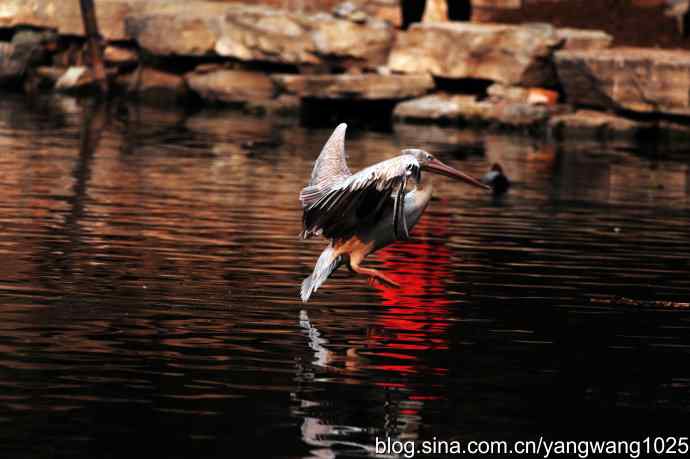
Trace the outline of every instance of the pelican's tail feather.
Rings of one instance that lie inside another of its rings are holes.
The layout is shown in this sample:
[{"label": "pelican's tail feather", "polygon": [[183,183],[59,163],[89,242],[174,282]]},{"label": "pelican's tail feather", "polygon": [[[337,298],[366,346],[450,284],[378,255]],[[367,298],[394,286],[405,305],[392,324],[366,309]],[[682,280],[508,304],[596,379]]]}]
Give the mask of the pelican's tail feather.
[{"label": "pelican's tail feather", "polygon": [[334,271],[339,267],[342,261],[342,256],[336,255],[336,252],[332,245],[330,245],[324,249],[317,261],[312,274],[303,280],[301,288],[301,300],[306,303],[309,299],[313,292],[315,292],[330,275]]}]

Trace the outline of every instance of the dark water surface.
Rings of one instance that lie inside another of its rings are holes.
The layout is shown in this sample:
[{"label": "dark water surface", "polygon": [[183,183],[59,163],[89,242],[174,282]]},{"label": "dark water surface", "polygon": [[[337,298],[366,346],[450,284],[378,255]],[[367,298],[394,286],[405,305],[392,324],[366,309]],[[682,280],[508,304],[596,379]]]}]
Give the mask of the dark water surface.
[{"label": "dark water surface", "polygon": [[[298,241],[301,222],[298,193],[330,128],[304,128],[294,121],[255,118],[231,112],[176,113],[123,105],[92,111],[72,99],[26,100],[3,95],[0,99],[0,445],[1,457],[125,457],[146,447],[156,451],[155,457],[338,457],[371,455],[375,438],[468,440],[531,439],[539,434],[558,439],[635,439],[658,434],[686,434],[690,417],[690,310],[679,303],[690,301],[690,151],[659,146],[586,143],[556,144],[512,136],[430,127],[396,126],[388,132],[373,132],[351,125],[348,143],[353,170],[393,155],[402,146],[422,146],[457,168],[479,176],[498,160],[517,184],[500,202],[479,191],[441,178],[435,179],[435,199],[413,234],[413,240],[379,252],[367,260],[404,284],[400,290],[373,287],[343,269],[304,305],[298,300],[299,287],[325,243]],[[254,447],[255,455],[238,453],[245,446]]]}]

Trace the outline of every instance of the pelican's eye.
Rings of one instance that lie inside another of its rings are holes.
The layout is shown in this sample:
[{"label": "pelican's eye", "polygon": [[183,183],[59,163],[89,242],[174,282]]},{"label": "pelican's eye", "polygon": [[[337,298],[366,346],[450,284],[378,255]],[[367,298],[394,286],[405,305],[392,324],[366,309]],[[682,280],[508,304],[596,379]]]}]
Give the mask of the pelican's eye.
[{"label": "pelican's eye", "polygon": [[427,161],[431,161],[433,158],[433,156],[432,155],[427,153],[426,155],[426,159]]}]

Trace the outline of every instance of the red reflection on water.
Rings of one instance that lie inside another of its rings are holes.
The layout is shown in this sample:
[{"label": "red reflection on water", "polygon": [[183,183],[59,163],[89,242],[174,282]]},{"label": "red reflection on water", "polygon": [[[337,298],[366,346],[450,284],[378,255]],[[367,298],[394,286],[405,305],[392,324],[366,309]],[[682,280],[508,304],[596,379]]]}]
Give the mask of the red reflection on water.
[{"label": "red reflection on water", "polygon": [[[402,286],[398,289],[379,287],[383,300],[384,312],[378,317],[378,324],[395,333],[386,346],[394,349],[421,350],[444,348],[446,344],[445,333],[448,327],[447,317],[449,301],[444,293],[446,281],[449,275],[450,253],[447,247],[442,244],[443,235],[447,233],[447,217],[439,219],[423,218],[415,228],[413,234],[413,240],[379,252],[378,257],[387,272],[393,273],[394,279]],[[427,235],[442,236],[431,240]]]},{"label": "red reflection on water", "polygon": [[449,301],[445,293],[446,280],[450,274],[450,252],[443,242],[447,233],[448,217],[443,218],[423,218],[414,229],[413,241],[397,244],[378,253],[378,257],[383,265],[382,269],[389,273],[402,286],[398,289],[378,286],[382,299],[383,311],[377,317],[374,328],[374,337],[383,350],[376,355],[395,361],[375,366],[379,370],[401,373],[417,373],[431,371],[436,374],[442,374],[446,369],[421,367],[418,356],[419,351],[448,349],[447,330],[449,326],[447,319]]},{"label": "red reflection on water", "polygon": [[[446,290],[447,279],[450,275],[451,253],[444,243],[448,230],[449,217],[434,215],[433,218],[423,218],[414,229],[412,241],[397,244],[378,253],[378,258],[382,265],[382,269],[402,286],[398,289],[378,286],[382,299],[383,310],[377,317],[370,337],[377,341],[380,351],[375,354],[387,360],[385,364],[374,365],[376,369],[395,375],[428,374],[443,375],[447,373],[447,368],[430,367],[424,358],[420,358],[420,352],[432,350],[443,350],[448,348],[448,310],[450,302]],[[418,403],[419,407],[412,409],[402,402],[398,414],[401,422],[408,423],[411,431],[416,431],[416,416],[420,415],[424,402],[443,399],[429,385],[422,389],[412,380],[405,379],[401,381],[380,381],[375,383],[378,387],[405,391],[408,402]]]}]

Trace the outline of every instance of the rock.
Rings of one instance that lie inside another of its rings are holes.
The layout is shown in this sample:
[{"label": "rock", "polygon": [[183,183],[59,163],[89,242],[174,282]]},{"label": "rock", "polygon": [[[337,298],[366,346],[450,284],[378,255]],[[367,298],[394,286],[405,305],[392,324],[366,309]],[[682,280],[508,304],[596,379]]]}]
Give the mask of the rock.
[{"label": "rock", "polygon": [[400,33],[390,56],[388,66],[395,71],[407,73],[421,73],[428,72],[437,77],[450,78],[468,78],[485,79],[509,85],[536,86],[545,86],[553,80],[554,76],[548,60],[559,41],[555,29],[545,24],[521,26],[494,24],[482,24],[458,22],[414,24],[409,31]]},{"label": "rock", "polygon": [[136,64],[138,61],[138,55],[136,51],[130,48],[112,45],[109,45],[104,48],[104,60],[108,63],[118,65],[127,65]]},{"label": "rock", "polygon": [[32,63],[39,62],[42,58],[44,54],[43,44],[50,39],[55,39],[54,34],[47,32],[37,32],[30,30],[20,30],[15,33],[11,42],[0,42],[0,84],[10,84],[22,79]]},{"label": "rock", "polygon": [[333,9],[332,13],[334,17],[346,19],[358,23],[362,23],[366,22],[367,18],[367,13],[363,10],[357,5],[349,1],[346,1],[339,4]]},{"label": "rock", "polygon": [[127,34],[149,52],[159,55],[183,55],[198,56],[212,54],[248,61],[261,61],[297,65],[354,60],[374,67],[385,62],[394,36],[393,28],[386,22],[370,18],[360,24],[324,13],[312,14],[293,13],[260,5],[211,3],[205,2],[203,8],[196,4],[171,4],[159,11],[150,10],[144,14],[133,14],[126,18]]},{"label": "rock", "polygon": [[487,88],[487,95],[494,100],[502,100],[514,102],[523,102],[527,100],[529,92],[527,88],[515,86],[507,86],[496,82]]},{"label": "rock", "polygon": [[17,30],[12,38],[11,42],[17,46],[22,47],[26,47],[28,50],[33,51],[41,47],[46,43],[53,41],[57,41],[58,37],[53,31],[37,31],[25,29]]},{"label": "rock", "polygon": [[370,100],[391,99],[402,99],[419,96],[429,91],[434,85],[433,79],[428,74],[416,75],[385,75],[369,73],[365,74],[309,75],[273,75],[273,80],[281,91],[304,98],[337,99],[366,99]]},{"label": "rock", "polygon": [[493,84],[487,89],[487,93],[492,101],[498,102],[503,101],[524,103],[537,105],[541,104],[553,106],[558,102],[559,94],[555,91],[542,88],[528,88],[500,85],[502,84]]},{"label": "rock", "polygon": [[[475,96],[465,95],[455,95],[433,94],[427,96],[399,103],[394,110],[393,117],[399,120],[434,121],[458,121],[466,117],[470,108],[483,114],[482,110],[475,110],[479,107]],[[484,115],[480,115],[479,118],[484,119]]]},{"label": "rock", "polygon": [[27,61],[18,57],[16,51],[16,47],[14,44],[5,42],[0,42],[0,85],[9,84],[20,79],[25,72]]},{"label": "rock", "polygon": [[65,73],[55,82],[55,90],[62,92],[74,92],[87,90],[95,87],[95,81],[91,73],[87,67],[79,67],[75,66],[67,69]]},{"label": "rock", "polygon": [[126,92],[134,94],[143,101],[160,105],[165,105],[182,101],[188,96],[188,89],[183,77],[156,69],[148,67],[141,67],[129,74],[119,76],[116,81]]},{"label": "rock", "polygon": [[561,49],[570,50],[583,50],[602,49],[610,47],[613,40],[612,36],[600,30],[593,30],[570,28],[560,28],[555,31],[558,37],[563,43]]},{"label": "rock", "polygon": [[475,96],[467,95],[434,94],[399,103],[394,110],[394,117],[399,120],[406,121],[462,122],[472,124],[490,124],[517,127],[525,127],[544,124],[550,115],[561,109],[542,105],[536,105],[525,102],[493,101],[488,99],[480,100]]},{"label": "rock", "polygon": [[221,4],[215,4],[213,8],[206,5],[202,8],[189,3],[184,3],[174,9],[168,8],[146,14],[134,14],[125,18],[125,27],[127,36],[137,41],[140,47],[155,55],[183,55],[200,56],[213,54],[216,43],[220,35],[219,30],[223,9]]},{"label": "rock", "polygon": [[[326,13],[308,14],[289,12],[262,5],[200,1],[188,2],[173,2],[169,0],[103,0],[96,3],[96,12],[102,36],[108,41],[136,40],[142,48],[153,54],[199,56],[216,54],[243,60],[276,62],[296,65],[354,61],[374,67],[385,63],[395,32],[388,22],[374,18],[355,8],[347,18],[339,18]],[[84,34],[78,1],[65,2],[56,0],[4,0],[0,5],[0,27],[15,27],[21,25],[53,29],[62,35],[80,36]]]},{"label": "rock", "polygon": [[368,0],[360,6],[366,11],[368,15],[387,22],[396,27],[401,27],[402,23],[402,18],[399,0]]},{"label": "rock", "polygon": [[59,67],[40,66],[35,69],[35,76],[37,79],[36,83],[38,87],[51,87],[55,86],[56,82],[64,75],[67,69]]},{"label": "rock", "polygon": [[358,24],[348,21],[339,20],[325,15],[316,15],[308,18],[305,25],[310,30],[308,35],[315,48],[315,53],[322,59],[336,59],[342,61],[355,61],[365,64],[369,69],[386,63],[394,38],[395,33],[392,27],[386,22],[369,18],[365,24]]},{"label": "rock", "polygon": [[560,51],[556,53],[556,64],[559,78],[562,84],[567,98],[570,103],[581,106],[652,113],[664,113],[690,116],[690,51],[635,48],[610,48],[604,50],[582,51]]},{"label": "rock", "polygon": [[545,125],[549,118],[554,114],[567,109],[564,107],[554,106],[540,103],[536,104],[528,100],[526,103],[514,102],[505,102],[495,104],[491,114],[492,118],[489,121],[494,124],[513,127],[524,127]]},{"label": "rock", "polygon": [[[55,3],[48,0],[4,0],[0,5],[0,27],[5,27],[9,28],[23,25],[41,28],[57,28],[55,16]],[[79,8],[78,3],[75,3],[77,8]]]},{"label": "rock", "polygon": [[205,100],[212,102],[233,103],[240,103],[255,100],[265,100],[272,99],[275,93],[274,84],[266,74],[252,71],[221,69],[206,71],[195,71],[187,74],[185,78],[190,88],[197,93]]},{"label": "rock", "polygon": [[[80,8],[78,1],[51,0],[3,0],[0,6],[0,27],[13,27],[21,25],[25,25],[34,27],[55,29],[60,35],[71,35],[84,36],[84,32]],[[145,7],[154,7],[164,3],[164,0],[103,0],[95,2],[97,20],[101,35],[107,40],[124,40],[129,39],[125,32],[124,23],[125,17],[132,12]]]},{"label": "rock", "polygon": [[648,130],[652,128],[652,124],[648,122],[642,122],[622,117],[614,114],[591,110],[578,110],[577,112],[554,116],[549,122],[549,129],[557,136],[562,138],[569,137],[587,136],[603,138],[624,137],[634,137],[644,130]]}]

